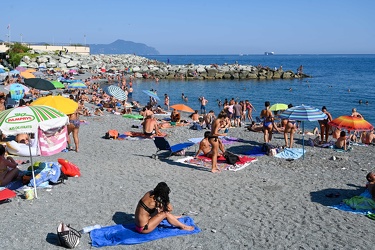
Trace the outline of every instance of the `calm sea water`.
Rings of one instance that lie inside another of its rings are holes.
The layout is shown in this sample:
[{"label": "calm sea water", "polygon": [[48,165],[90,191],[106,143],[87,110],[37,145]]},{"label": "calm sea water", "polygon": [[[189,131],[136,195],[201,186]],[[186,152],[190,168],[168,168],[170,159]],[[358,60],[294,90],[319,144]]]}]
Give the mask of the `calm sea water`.
[{"label": "calm sea water", "polygon": [[[195,109],[199,109],[200,105],[198,100],[199,96],[205,96],[209,102],[206,108],[215,110],[216,115],[220,110],[216,101],[233,98],[241,100],[249,99],[256,109],[253,116],[258,116],[266,100],[272,103],[291,103],[295,106],[303,104],[320,108],[325,105],[334,118],[343,115],[351,115],[351,108],[356,108],[368,121],[375,125],[374,109],[375,105],[375,55],[275,55],[271,56],[259,55],[161,55],[157,56],[147,56],[148,58],[170,63],[175,65],[196,64],[209,65],[214,63],[221,65],[225,63],[232,64],[236,62],[242,65],[261,65],[273,68],[282,66],[284,70],[292,70],[296,73],[298,66],[303,65],[305,73],[312,76],[312,78],[285,80],[221,80],[205,81],[193,80],[189,81],[173,80],[160,80],[158,84],[152,80],[135,80],[133,98],[143,104],[147,103],[148,97],[141,91],[145,89],[156,89],[160,98],[163,99],[164,93],[169,93],[171,104],[184,103],[181,98],[182,93],[189,97],[186,104]],[[306,127],[310,128],[317,126],[317,122],[306,122]],[[359,100],[363,100],[363,104],[359,104]],[[368,105],[364,104],[368,100]]]}]

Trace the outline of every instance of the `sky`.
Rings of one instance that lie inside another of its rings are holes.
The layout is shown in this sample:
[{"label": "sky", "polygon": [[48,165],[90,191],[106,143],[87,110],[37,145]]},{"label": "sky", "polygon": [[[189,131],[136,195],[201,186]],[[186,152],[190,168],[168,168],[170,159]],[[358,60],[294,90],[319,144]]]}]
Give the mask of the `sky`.
[{"label": "sky", "polygon": [[45,42],[51,44],[109,44],[119,39],[141,43],[153,47],[163,55],[246,54],[262,54],[268,50],[279,54],[375,54],[375,0],[369,0],[289,0],[283,1],[269,0],[265,1],[241,0],[191,0],[187,1],[171,0],[144,0],[140,1],[128,0],[65,0],[61,1],[49,0],[6,0],[1,2],[0,29],[0,40],[19,42]]}]

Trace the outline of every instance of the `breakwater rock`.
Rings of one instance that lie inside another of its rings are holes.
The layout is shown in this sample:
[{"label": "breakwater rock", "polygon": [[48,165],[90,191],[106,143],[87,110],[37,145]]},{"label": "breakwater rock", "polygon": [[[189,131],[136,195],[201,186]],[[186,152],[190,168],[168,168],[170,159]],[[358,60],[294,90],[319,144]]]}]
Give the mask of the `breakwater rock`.
[{"label": "breakwater rock", "polygon": [[39,55],[33,58],[24,55],[21,61],[21,65],[31,68],[58,68],[62,70],[76,69],[85,71],[90,70],[96,72],[119,72],[123,71],[128,74],[132,74],[137,78],[156,79],[192,79],[203,80],[226,79],[256,79],[260,80],[275,79],[287,79],[311,77],[300,72],[296,73],[290,70],[274,69],[267,67],[234,64],[230,64],[219,65],[215,64],[209,65],[195,65],[191,64],[183,65],[172,65],[143,57],[129,54],[121,55],[83,55],[68,53],[50,53],[48,54],[36,51],[30,51]]}]

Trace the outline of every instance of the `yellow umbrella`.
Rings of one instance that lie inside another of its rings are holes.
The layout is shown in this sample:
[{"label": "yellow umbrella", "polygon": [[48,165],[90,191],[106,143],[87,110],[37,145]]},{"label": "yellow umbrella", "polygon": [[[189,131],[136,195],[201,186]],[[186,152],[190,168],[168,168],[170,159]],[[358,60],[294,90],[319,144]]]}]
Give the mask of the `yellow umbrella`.
[{"label": "yellow umbrella", "polygon": [[55,108],[65,114],[71,114],[75,112],[78,107],[78,103],[68,98],[61,96],[54,96],[50,95],[50,96],[41,97],[31,103],[32,106],[39,105],[43,105]]},{"label": "yellow umbrella", "polygon": [[21,72],[20,75],[24,78],[26,79],[35,78],[35,77],[32,73],[25,71],[23,72]]}]

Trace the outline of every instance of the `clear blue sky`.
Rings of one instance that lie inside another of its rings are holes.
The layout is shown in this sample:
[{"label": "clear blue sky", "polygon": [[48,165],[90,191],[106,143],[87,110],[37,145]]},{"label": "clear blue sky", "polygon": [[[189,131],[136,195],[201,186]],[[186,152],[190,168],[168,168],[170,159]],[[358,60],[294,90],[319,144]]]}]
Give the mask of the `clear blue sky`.
[{"label": "clear blue sky", "polygon": [[12,41],[21,41],[28,42],[67,43],[108,44],[118,39],[142,43],[155,48],[162,54],[259,54],[269,50],[279,54],[375,54],[375,0],[294,0],[280,1],[270,0],[266,1],[236,0],[194,0],[184,1],[174,0],[164,1],[146,0],[140,1],[130,0],[66,0],[60,1],[48,0],[5,0],[1,2],[0,31],[0,40],[8,41],[8,24],[10,24],[10,37]]}]

